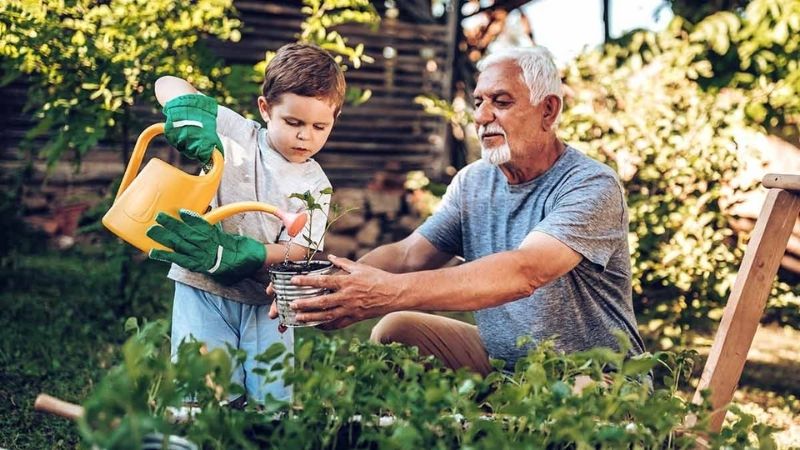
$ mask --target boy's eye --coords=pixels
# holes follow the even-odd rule
[[[316,130],[323,131],[327,128],[326,127],[321,125],[314,125],[314,127]]]
[[[286,120],[284,121],[288,124],[287,125],[295,127],[300,125],[300,122],[298,121],[290,120]]]

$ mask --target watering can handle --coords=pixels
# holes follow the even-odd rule
[[[138,138],[116,195],[115,200],[124,192],[138,174],[140,166],[150,142],[155,137],[164,133],[164,123],[157,123],[148,127],[140,134]],[[212,155],[212,167],[207,175],[211,175],[218,171],[222,170],[224,162],[224,157],[220,151],[215,151]]]

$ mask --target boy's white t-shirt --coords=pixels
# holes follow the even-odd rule
[[[293,212],[305,210],[305,204],[299,199],[288,197],[293,193],[311,192],[324,209],[315,211],[311,221],[311,239],[320,242],[321,249],[330,198],[327,194],[320,198],[320,191],[332,186],[318,163],[312,159],[302,163],[292,163],[267,144],[267,129],[255,121],[249,120],[227,108],[219,106],[217,118],[217,131],[224,148],[225,165],[220,186],[211,206],[215,207],[243,201],[256,201],[271,204],[284,211]],[[255,305],[268,304],[272,299],[265,294],[267,280],[246,279],[229,286],[218,284],[205,274],[193,272],[173,264],[168,274],[168,278],[241,303]],[[261,212],[247,212],[232,216],[222,221],[224,231],[251,237],[265,243],[273,243],[290,240],[281,221],[273,215]],[[304,247],[309,246],[304,237],[309,231],[307,223],[306,228],[291,240]]]

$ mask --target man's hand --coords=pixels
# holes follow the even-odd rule
[[[345,317],[317,325],[316,328],[328,331],[346,327],[359,321],[348,317]],[[268,314],[268,318],[272,320],[276,319],[280,316],[277,307],[277,298],[270,306]],[[267,286],[266,291],[267,295],[274,296],[275,292],[272,282]],[[278,329],[279,333],[284,333],[289,328],[285,325],[279,322]],[[337,266],[336,273],[342,272]]]
[[[291,306],[297,313],[296,319],[300,322],[323,321],[328,322],[317,327],[324,329],[338,329],[359,321],[385,314],[394,311],[401,295],[400,288],[395,281],[396,275],[365,265],[331,255],[328,259],[344,272],[334,275],[311,275],[293,276],[292,283],[296,285],[318,287],[332,290],[332,293],[306,299],[299,299],[292,302]]]
[[[263,267],[266,257],[266,249],[264,244],[252,238],[225,233],[219,225],[211,225],[194,211],[180,209],[180,220],[161,212],[156,217],[157,224],[150,227],[147,232],[147,236],[174,251],[150,249],[149,258],[174,263],[192,271],[206,273],[217,282],[228,285],[233,284],[253,274]]]
[[[201,94],[185,94],[172,99],[164,105],[163,113],[166,117],[165,126],[165,136],[168,142],[186,156],[206,164],[211,160],[211,155],[216,147],[221,153],[224,149],[216,132],[216,121],[218,106],[214,99]]]

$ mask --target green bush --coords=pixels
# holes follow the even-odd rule
[[[230,71],[203,46],[202,37],[211,36],[224,40],[239,41],[239,25],[231,0],[170,1],[166,0],[114,0],[103,2],[89,0],[32,2],[17,0],[0,0],[0,66],[4,75],[0,86],[24,74],[31,85],[27,93],[26,110],[33,110],[37,124],[29,130],[21,146],[30,150],[37,149],[37,156],[44,156],[52,166],[65,154],[77,161],[103,138],[119,143],[122,151],[129,151],[129,141],[138,127],[130,106],[143,94],[152,99],[153,84],[158,77],[169,74],[184,77],[200,90],[213,93],[225,93],[218,81]],[[32,145],[35,138],[46,138],[45,145]]]
[[[85,403],[86,413],[80,427],[86,442],[110,449],[136,448],[143,436],[154,431],[184,436],[205,448],[440,448],[618,448],[632,445],[641,448],[691,448],[707,422],[710,406],[690,404],[676,394],[676,387],[691,368],[693,354],[660,352],[626,360],[624,339],[621,353],[602,348],[567,356],[555,352],[550,342],[542,345],[518,362],[513,372],[495,372],[484,378],[470,372],[445,370],[434,359],[419,357],[417,350],[397,345],[384,346],[317,335],[298,341],[293,361],[275,359],[284,350],[278,343],[258,358],[285,371],[285,380],[295,388],[292,403],[267,398],[263,409],[248,405],[243,410],[218,405],[230,392],[241,393],[241,388],[229,384],[232,363],[227,353],[219,349],[205,353],[198,342],[183,343],[176,363],[170,362],[166,323],[158,321],[139,328],[123,347],[123,362],[108,373]],[[737,413],[721,434],[712,436],[712,446],[770,445],[770,428],[753,424],[752,417]],[[196,399],[201,411],[186,423],[176,424],[169,419],[170,407],[178,407],[188,395]],[[656,367],[666,383],[650,392],[648,373]],[[697,414],[699,424],[692,428],[682,428],[685,415]],[[591,381],[579,392],[573,388],[578,376]]]
[[[800,0],[755,0],[749,2],[742,13],[720,12],[706,18],[695,25],[685,24],[684,29],[689,32],[691,42],[702,45],[696,60],[708,60],[711,65],[711,72],[700,76],[698,80],[701,86],[710,93],[716,93],[726,88],[737,88],[748,92],[746,110],[749,120],[769,128],[774,128],[796,140],[800,129],[800,49]]]

